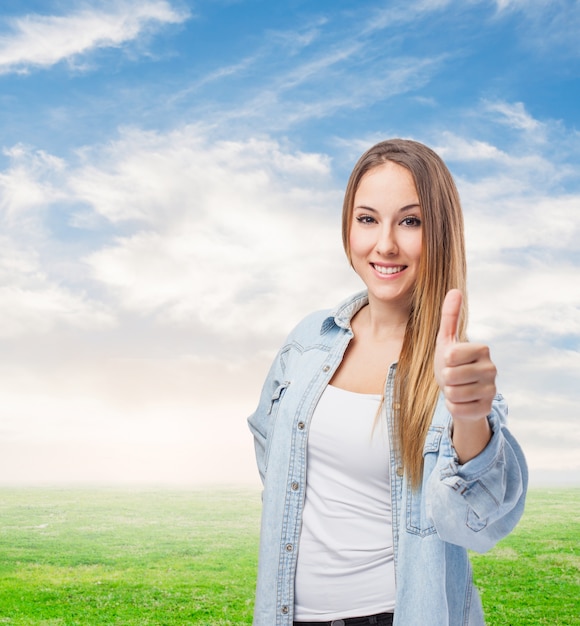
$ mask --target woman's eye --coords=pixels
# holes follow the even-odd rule
[[[376,221],[372,216],[368,215],[360,215],[355,218],[357,222],[364,224],[368,224],[375,223]]]
[[[401,223],[402,225],[412,227],[417,227],[421,225],[421,220],[418,218],[413,216],[409,216],[409,217],[404,218]]]

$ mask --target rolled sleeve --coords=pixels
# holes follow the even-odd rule
[[[488,417],[492,431],[492,436],[487,446],[480,454],[461,466],[451,444],[450,433],[446,434],[450,445],[443,447],[437,466],[428,481],[427,506],[428,512],[441,539],[480,552],[489,550],[515,527],[523,512],[527,482],[527,467],[522,450],[505,425],[506,405],[499,395],[491,413]]]

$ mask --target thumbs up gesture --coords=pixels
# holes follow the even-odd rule
[[[457,331],[463,296],[459,290],[453,289],[448,292],[443,303],[441,323],[437,339],[435,355],[435,374],[437,382],[445,397],[447,407],[453,417],[454,430],[459,422],[483,420],[490,413],[493,399],[496,393],[495,379],[497,371],[490,357],[489,348],[484,345],[457,341]]]

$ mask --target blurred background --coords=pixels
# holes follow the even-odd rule
[[[265,374],[282,339],[312,309],[330,307],[362,287],[343,255],[340,231],[341,199],[348,175],[360,154],[378,140],[399,136],[426,142],[445,159],[456,179],[464,205],[469,256],[470,338],[489,343],[500,373],[498,386],[510,403],[510,426],[526,450],[533,485],[580,483],[580,175],[580,4],[573,0],[317,0],[111,0],[5,0],[0,19],[0,484],[92,483],[182,485],[258,483],[246,417],[254,409]]]

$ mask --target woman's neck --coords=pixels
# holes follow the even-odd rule
[[[356,325],[358,329],[378,341],[392,340],[395,337],[403,338],[409,316],[409,308],[380,302],[375,302],[369,298],[369,304],[358,312],[356,319]]]

